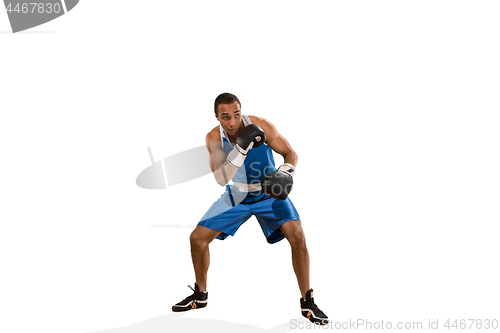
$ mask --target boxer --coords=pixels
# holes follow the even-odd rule
[[[286,237],[292,250],[292,263],[302,297],[300,301],[302,315],[317,324],[324,325],[328,323],[328,318],[315,304],[312,290],[309,284],[309,256],[304,233],[302,228],[299,214],[288,196],[293,187],[293,180],[298,157],[286,139],[280,134],[272,123],[262,117],[241,115],[241,102],[234,94],[224,93],[216,98],[214,105],[215,117],[220,123],[206,135],[206,143],[210,159],[209,163],[217,183],[225,187],[225,192],[205,213],[190,236],[191,252],[196,281],[193,287],[189,286],[194,293],[172,307],[175,312],[206,307],[208,298],[207,285],[207,273],[209,265],[209,245],[214,238],[222,240],[234,235],[240,226],[252,216],[256,217],[269,244],[277,243]],[[276,170],[272,150],[284,157],[284,163]]]

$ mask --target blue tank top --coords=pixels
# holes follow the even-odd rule
[[[270,147],[265,143],[258,147],[250,149],[245,160],[243,165],[238,169],[235,175],[232,179],[232,181],[246,184],[255,184],[260,182],[264,176],[272,172],[276,171],[275,162],[273,156],[271,147]],[[224,129],[220,126],[221,139],[223,148],[227,155],[233,149],[234,145],[230,141],[228,136]],[[243,115],[242,120],[245,127],[252,123],[247,115]]]

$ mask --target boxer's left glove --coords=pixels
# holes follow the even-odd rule
[[[286,163],[278,168],[278,170],[267,175],[261,180],[261,186],[264,193],[269,196],[276,199],[281,200],[285,200],[291,191],[293,187],[293,178],[295,170],[295,167],[288,163]]]

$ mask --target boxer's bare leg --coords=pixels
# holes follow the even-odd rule
[[[304,233],[301,226],[301,222],[298,220],[291,220],[284,223],[280,228],[283,233],[291,245],[292,255],[292,262],[294,271],[296,275],[300,291],[303,298],[305,298],[306,292],[310,289],[309,272],[309,256]]]
[[[328,318],[317,306],[314,301],[310,287],[309,276],[309,257],[304,234],[299,220],[290,220],[283,224],[280,229],[290,243],[292,250],[292,260],[293,266],[297,279],[302,297],[300,301],[302,315],[310,320],[310,321],[320,325],[326,325],[328,322]]]
[[[198,225],[195,229],[190,235],[191,251],[192,260],[195,273],[196,282],[198,285],[201,291],[206,291],[207,283],[207,274],[210,262],[209,251],[209,243],[221,232],[212,230],[202,226]]]

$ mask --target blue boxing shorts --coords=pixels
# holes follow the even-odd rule
[[[223,194],[209,209],[197,224],[213,230],[222,232],[215,238],[223,240],[229,235],[234,236],[239,227],[253,215],[255,215],[266,238],[268,243],[277,243],[285,237],[279,228],[281,225],[290,220],[301,220],[298,213],[290,199],[278,200],[265,195],[262,191],[246,192],[242,192],[230,185],[226,185],[226,190]]]

